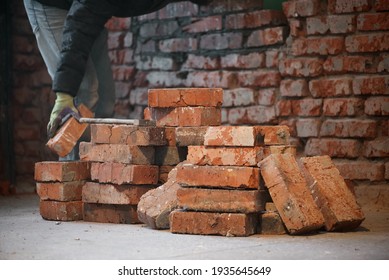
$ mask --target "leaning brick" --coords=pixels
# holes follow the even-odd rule
[[[226,212],[250,213],[262,211],[264,210],[266,196],[264,191],[252,190],[226,190],[218,189],[196,188],[180,188],[177,192],[178,204],[179,208],[196,211],[215,212],[221,213]]]
[[[136,185],[145,184],[147,185],[152,184],[157,184],[159,175],[159,170],[158,166],[154,165],[137,165],[108,162],[101,163],[95,162],[91,162],[91,180],[97,181],[101,183],[124,184],[138,184]]]
[[[88,203],[84,203],[83,217],[84,221],[93,222],[105,223],[126,224],[136,224],[140,223],[137,214],[136,209],[137,211],[137,205],[120,205],[102,204]]]
[[[211,235],[234,236],[248,236],[256,233],[256,230],[258,222],[258,214],[228,213],[198,212],[186,212],[175,210],[170,215],[170,229],[172,233],[192,234]]]
[[[87,182],[82,190],[82,201],[88,203],[113,204],[134,205],[138,204],[141,196],[156,186],[140,185],[124,185],[104,184],[92,182]]]
[[[79,147],[80,151],[80,159],[84,161],[103,162],[116,162],[130,164],[136,164],[143,165],[154,164],[154,156],[155,148],[150,146],[146,147],[136,146],[132,146],[124,144],[95,144],[88,142],[81,142]]]
[[[36,182],[36,189],[37,193],[41,200],[69,201],[78,201],[82,200],[82,189],[86,181],[82,180],[81,181],[61,182]]]
[[[49,220],[62,221],[69,221],[82,220],[83,216],[82,201],[70,201],[66,202],[58,201],[40,200],[40,213],[43,219]]]
[[[306,233],[320,229],[324,224],[324,218],[319,208],[316,204],[311,194],[307,183],[300,169],[294,156],[289,154],[272,154],[263,160],[260,164],[261,174],[272,198],[287,229],[292,234],[297,234]]]
[[[135,146],[157,146],[166,145],[167,143],[165,135],[165,129],[161,127],[149,126],[125,125],[96,124],[95,124],[91,125],[91,142],[101,144],[125,144]]]
[[[325,221],[326,230],[331,231],[338,231],[351,230],[359,226],[364,219],[364,215],[353,194],[349,189],[341,175],[329,156],[317,156],[313,157],[307,157],[301,158],[301,165],[305,171],[305,175],[310,185],[311,191],[315,201],[322,211]]]
[[[64,161],[60,162],[56,161],[45,161],[35,163],[35,170],[34,177],[35,181],[42,182],[67,182],[81,180],[86,180],[90,178],[90,163],[86,162],[78,161]]]
[[[227,166],[199,166],[186,163],[178,167],[177,168],[177,181],[181,186],[188,187],[206,186],[212,188],[221,188],[226,187],[230,188],[253,189],[258,189],[260,184],[260,175],[259,168],[253,167]]]
[[[74,117],[72,117],[64,123],[58,131],[55,136],[50,139],[47,143],[47,147],[56,153],[61,157],[63,157],[69,154],[75,146],[80,138],[87,128],[88,124],[83,123],[79,123]],[[87,107],[82,104],[78,107],[81,116],[84,117],[92,118],[94,115]]]

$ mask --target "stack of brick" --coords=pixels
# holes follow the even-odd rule
[[[294,148],[289,145],[289,132],[286,126],[220,126],[208,128],[204,136],[204,146],[189,146],[187,162],[177,168],[177,175],[176,180],[181,187],[177,192],[179,209],[172,212],[170,216],[170,228],[173,233],[206,234],[232,236],[246,236],[257,233],[260,217],[259,213],[265,211],[265,203],[270,200],[268,193],[261,182],[260,170],[257,164],[268,155],[274,153],[294,153]]]
[[[139,223],[137,212],[137,205],[141,196],[148,191],[158,186],[159,168],[155,163],[155,152],[156,146],[165,145],[166,143],[164,128],[148,125],[125,125],[103,124],[93,124],[91,127],[91,142],[82,142],[80,145],[80,156],[81,160],[90,162],[91,168],[91,180],[87,182],[83,188],[82,197],[84,204],[84,220],[94,222],[117,223]]]
[[[46,162],[39,162],[35,164],[35,179],[37,192],[40,198],[40,213],[43,218],[48,220],[63,221],[67,221],[82,220],[83,216],[82,197],[82,188],[85,183],[90,177],[90,163],[77,161],[55,162],[48,161]]]

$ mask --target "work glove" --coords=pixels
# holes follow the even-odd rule
[[[71,95],[64,93],[60,92],[56,93],[56,98],[54,106],[51,112],[50,119],[50,120],[47,126],[47,134],[49,139],[53,137],[66,116],[71,114],[73,112],[77,114],[78,114],[78,110],[76,108],[74,103],[74,99]]]

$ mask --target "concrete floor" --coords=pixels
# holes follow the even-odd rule
[[[341,260],[368,260],[389,259],[389,210],[373,210],[365,211],[366,219],[357,231],[344,233],[333,233],[321,232],[317,234],[305,236],[272,236],[256,235],[248,237],[228,237],[173,234],[166,230],[162,231],[153,230],[142,225],[107,224],[84,222],[59,222],[43,220],[39,213],[39,199],[35,194],[0,197],[0,259],[27,260],[39,259],[44,260],[97,260],[101,259],[110,260],[154,260],[159,259],[174,260],[203,259],[216,260],[231,259],[240,260],[244,259],[299,260]]]

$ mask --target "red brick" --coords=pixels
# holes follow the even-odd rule
[[[322,101],[321,99],[316,99],[308,98],[306,99],[296,100],[292,100],[291,102],[292,108],[292,112],[294,115],[301,116],[317,116],[321,115]]]
[[[83,220],[89,222],[109,223],[122,224],[136,224],[140,223],[137,214],[137,205],[120,205],[102,204],[88,203],[84,203],[83,210]]]
[[[315,77],[320,75],[323,71],[323,61],[318,58],[287,58],[280,61],[279,66],[279,70],[282,76],[305,77]]]
[[[276,68],[278,69],[279,60],[284,59],[285,55],[285,52],[279,49],[273,49],[265,51],[266,58],[265,62],[265,66],[268,68]]]
[[[233,107],[238,106],[253,105],[254,103],[254,90],[249,88],[235,88],[237,89],[226,90],[224,91],[223,98],[223,107]]]
[[[281,99],[276,104],[275,108],[276,112],[276,116],[287,117],[289,117],[292,113],[292,104],[291,100]]]
[[[35,163],[35,172],[34,179],[39,182],[56,182],[54,181],[63,182],[68,182],[72,181],[85,180],[90,178],[90,163],[86,162],[74,161],[63,161],[61,162],[47,161]]]
[[[74,118],[72,117],[64,123],[59,129],[56,133],[46,144],[48,148],[57,154],[61,157],[63,157],[69,154],[75,146],[82,135],[88,126],[89,125],[84,123],[80,123]],[[94,115],[87,107],[82,104],[78,108],[79,113],[83,117],[88,117],[92,118]]]
[[[288,127],[284,126],[225,126],[221,127],[209,127],[205,135],[204,141],[204,145],[209,146],[233,146],[250,147],[262,145],[287,145],[289,138],[289,131]]]
[[[81,142],[79,147],[80,153],[80,159],[86,161],[109,162],[115,162],[131,164],[154,164],[154,156],[155,148],[150,146],[145,147],[137,146],[131,146],[124,144],[95,144],[87,142]]]
[[[195,51],[197,50],[198,40],[193,38],[176,38],[172,39],[167,39],[159,41],[159,50],[162,52],[169,53],[176,52],[191,51]]]
[[[177,3],[172,3],[167,7],[162,8],[158,13],[158,18],[161,19],[173,19],[177,18],[178,14],[181,17],[194,16],[198,14],[199,6],[192,4],[194,3],[186,2],[175,2]]]
[[[170,172],[175,166],[169,165],[161,165],[163,166],[159,166],[159,173],[158,184],[162,184],[166,183],[168,179],[168,175]]]
[[[305,146],[305,153],[307,156],[328,155],[332,157],[343,158],[356,158],[360,155],[361,149],[361,145],[358,140],[350,139],[344,139],[324,138],[320,139],[314,138],[310,138],[307,142]]]
[[[159,166],[164,165],[174,165],[174,166],[183,161],[186,159],[188,151],[187,147],[165,146],[161,146],[163,147],[156,147],[155,152],[155,164]]]
[[[316,38],[318,37],[300,38],[296,39],[292,42],[291,51],[294,56],[315,55],[335,55],[343,52],[344,46],[344,41],[343,37],[325,36],[327,37],[322,37]]]
[[[205,56],[190,54],[189,53],[186,62],[183,64],[182,69],[185,70],[192,69],[190,70],[197,69],[203,69],[210,70],[219,69],[220,67],[218,58],[216,58]]]
[[[266,196],[264,191],[255,190],[251,191],[243,190],[227,190],[217,189],[195,188],[181,188],[177,190],[178,207],[184,209],[192,211],[199,211],[223,213],[227,212],[250,213],[262,211],[264,210]]]
[[[144,184],[157,184],[158,180],[158,174],[159,170],[158,166],[152,165],[133,165],[120,163],[108,162],[99,163],[95,162],[91,162],[91,179],[97,181],[101,183],[124,184],[138,184],[136,185]]]
[[[323,16],[313,17],[307,18],[307,34],[310,35],[324,34],[328,33],[335,34],[350,33],[355,32],[356,20],[354,15],[329,15],[327,16]]]
[[[82,201],[70,201],[66,202],[58,201],[40,200],[40,214],[42,218],[47,220],[64,221],[74,221],[83,219],[83,210],[82,205],[83,205]]]
[[[240,71],[238,77],[238,81],[240,86],[245,87],[250,87],[254,86],[263,87],[278,87],[280,83],[281,79],[280,73],[277,71],[272,70],[268,70],[258,69],[260,70],[250,71]]]
[[[124,29],[126,30],[130,28],[131,26],[131,18],[124,18],[112,17],[106,24],[105,26],[108,30],[113,31],[121,31]]]
[[[335,165],[339,170],[344,179],[353,180],[361,180],[380,181],[384,180],[385,176],[385,164],[382,162],[367,161],[358,160],[360,161],[350,160],[346,161],[345,159],[341,161],[334,161]]]
[[[228,187],[246,189],[258,189],[260,177],[258,168],[252,167],[224,166],[199,166],[186,163],[181,166],[177,167],[177,182],[182,186],[194,187],[205,186],[212,188]]]
[[[389,72],[389,54],[382,53],[384,54],[380,54],[379,59],[379,61],[377,67],[377,72]]]
[[[141,25],[140,26],[139,31],[139,35],[143,37],[168,36],[166,35],[172,34],[177,31],[179,27],[177,21],[154,21],[152,22],[145,22]]]
[[[367,72],[365,73],[375,72],[376,68],[373,62],[373,57],[369,56],[368,57],[364,56],[338,56],[334,57],[328,57],[326,61],[325,61],[323,65],[325,73],[338,74],[344,74],[352,72],[358,73],[362,73]]]
[[[320,1],[318,0],[297,0],[295,1],[286,1],[282,3],[283,7],[284,14],[289,18],[292,17],[304,17],[313,16],[319,13],[320,5]]]
[[[366,100],[364,106],[364,110],[367,115],[378,116],[384,116],[389,115],[389,97],[371,97]]]
[[[222,16],[220,15],[216,15],[214,16],[210,16],[203,18],[194,19],[192,23],[183,27],[183,31],[190,33],[194,33],[207,32],[217,30],[221,30],[222,28]]]
[[[301,97],[309,95],[308,82],[304,79],[293,80],[289,79],[284,79],[281,81],[280,88],[280,92],[282,97]]]
[[[376,11],[388,11],[389,9],[389,1],[387,0],[376,0],[375,3],[374,7]]]
[[[36,184],[36,190],[41,200],[69,201],[78,201],[82,200],[82,188],[86,181],[80,180],[81,181],[61,182],[48,182],[50,183],[38,182]]]
[[[384,157],[388,158],[389,156],[389,138],[387,137],[380,137],[370,141],[368,141],[364,142],[363,153],[364,157],[371,158],[380,157]]]
[[[246,12],[247,13],[230,14],[226,16],[225,23],[227,29],[239,29],[256,28],[267,25],[277,25],[286,24],[286,19],[282,11],[274,10],[258,10],[260,11]]]
[[[151,119],[157,122],[157,126],[198,126],[217,125],[221,125],[221,112],[220,108],[212,107],[178,107],[176,108],[150,108]]]
[[[353,79],[346,77],[341,77],[337,78],[323,78],[315,80],[311,80],[309,83],[309,88],[311,93],[314,98],[322,97],[326,97],[343,96],[351,95],[353,91],[352,86]]]
[[[267,212],[260,214],[260,223],[258,233],[266,235],[277,235],[286,234],[287,232],[280,216],[278,212]]]
[[[345,40],[345,44],[347,52],[353,53],[362,52],[381,52],[389,50],[389,33],[371,33],[369,34],[363,34],[353,35],[347,36]]]
[[[200,39],[200,48],[204,50],[212,50],[235,49],[242,48],[243,36],[241,33],[226,32],[224,33],[210,34],[202,35]]]
[[[330,12],[338,14],[341,13],[346,13],[359,12],[366,11],[370,10],[371,7],[370,0],[329,0],[328,3],[328,7]]]
[[[382,12],[384,13],[363,14],[358,15],[357,20],[357,26],[358,30],[368,31],[375,30],[388,30],[389,28],[389,13],[387,12]]]
[[[221,68],[243,69],[256,68],[263,68],[265,65],[265,57],[264,53],[261,53],[256,52],[245,55],[239,54],[229,54],[225,56],[221,57],[221,62],[220,60]]]
[[[170,228],[171,232],[175,233],[192,234],[211,235],[234,236],[248,236],[256,233],[256,229],[258,222],[258,217],[254,214],[232,213],[223,213],[201,212],[186,212],[175,210],[170,215]]]
[[[148,94],[148,103],[149,107],[157,107],[161,108],[172,107],[200,106],[209,107],[221,107],[223,100],[223,90],[220,88],[174,88],[170,89],[149,89]]]
[[[285,43],[284,42],[287,35],[287,28],[285,27],[271,27],[265,29],[253,31],[247,40],[247,47],[255,47],[266,46]]]
[[[298,119],[296,123],[297,135],[299,137],[318,137],[319,135],[320,126],[321,122],[319,119]]]
[[[385,164],[385,176],[384,176],[386,180],[389,180],[389,162],[388,162],[386,163]]]
[[[126,125],[97,124],[96,124],[91,124],[91,142],[96,144],[126,144],[136,146],[157,146],[166,145],[165,131],[164,128],[148,126]]]
[[[359,95],[359,94],[366,95],[384,94],[388,95],[389,93],[389,75],[384,75],[386,76],[358,76],[353,79],[353,90],[354,94]]]
[[[236,73],[231,71],[207,71],[200,70],[196,71],[190,71],[185,81],[181,81],[185,86],[192,87],[215,87],[228,88],[236,84]]]
[[[264,89],[258,90],[256,100],[256,104],[261,105],[268,106],[273,105],[276,99],[276,97],[278,94],[278,88],[266,88],[268,89]]]
[[[175,131],[176,135],[176,141],[178,146],[183,146],[200,145],[204,145],[204,137],[208,128],[208,126],[201,126],[197,127],[177,127]]]
[[[261,173],[266,186],[269,190],[270,194],[289,233],[294,234],[308,233],[320,229],[324,224],[324,218],[318,207],[315,203],[305,179],[300,169],[294,156],[287,154],[273,154],[264,159],[260,164]]]
[[[300,18],[289,18],[288,21],[289,26],[290,30],[290,35],[293,37],[303,37],[307,36],[307,33],[305,21],[304,21]]]
[[[82,190],[82,201],[85,203],[113,204],[130,205],[137,205],[139,202],[141,196],[150,190],[154,188],[154,186],[140,185],[123,185],[103,184],[92,182],[87,182]]]
[[[305,175],[310,185],[314,199],[324,216],[326,230],[331,231],[342,231],[356,229],[364,219],[364,215],[353,194],[350,190],[329,156],[310,157],[301,158],[301,163],[305,170]]]
[[[320,133],[321,136],[325,136],[346,137],[351,137],[374,138],[377,134],[377,122],[373,120],[368,120],[344,119],[342,120],[325,120],[322,125]]]
[[[355,116],[360,114],[363,110],[363,103],[364,103],[362,99],[352,98],[332,98],[328,99],[325,99],[323,105],[323,114],[326,116]]]

